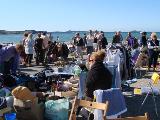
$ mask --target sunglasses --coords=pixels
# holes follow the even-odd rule
[[[90,59],[89,62],[92,62],[94,60]]]

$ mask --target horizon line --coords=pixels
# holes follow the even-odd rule
[[[4,31],[8,32],[6,31],[11,32],[19,32],[32,31],[40,31],[53,32],[88,32],[90,30],[94,31],[98,29],[92,30],[93,29],[85,30],[67,30],[65,31],[61,30],[63,31],[59,30],[50,31],[44,30],[39,30],[33,29],[19,30],[6,30],[0,29],[0,31]],[[125,31],[118,30],[114,31],[102,31],[105,32],[118,32],[116,31],[125,32],[160,32],[160,31],[149,31],[139,30],[135,30]],[[99,30],[97,31],[101,31],[103,30]]]

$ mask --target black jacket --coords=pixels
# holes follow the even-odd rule
[[[147,46],[147,40],[146,36],[142,36],[141,41],[141,45],[146,46]]]
[[[113,43],[120,43],[121,41],[120,40],[120,36],[118,35],[117,35],[113,36],[112,44]]]
[[[104,37],[101,39],[102,45],[102,49],[105,49],[106,48],[106,44],[107,46],[108,44],[106,37]]]
[[[74,45],[79,46],[83,46],[84,45],[83,40],[81,37],[77,42],[76,38],[75,36],[74,41]]]
[[[92,98],[93,98],[93,92],[98,89],[107,90],[105,89],[110,89],[112,84],[112,75],[109,71],[104,65],[103,62],[96,61],[93,65],[88,73],[86,86],[86,96]]]
[[[42,50],[43,39],[41,38],[36,38],[35,41],[35,49],[38,50]]]

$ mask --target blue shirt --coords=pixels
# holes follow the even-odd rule
[[[16,50],[15,46],[5,46],[7,47],[2,47],[0,51],[0,58],[2,62],[7,62],[12,58],[16,56],[18,54]]]

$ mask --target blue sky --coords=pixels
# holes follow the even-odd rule
[[[87,30],[91,29],[95,30],[96,29],[106,31],[114,31],[118,30],[125,31],[135,30],[146,31],[160,31],[160,0],[0,0],[0,29],[11,30],[20,30],[31,29],[40,30],[55,31],[78,30]]]

